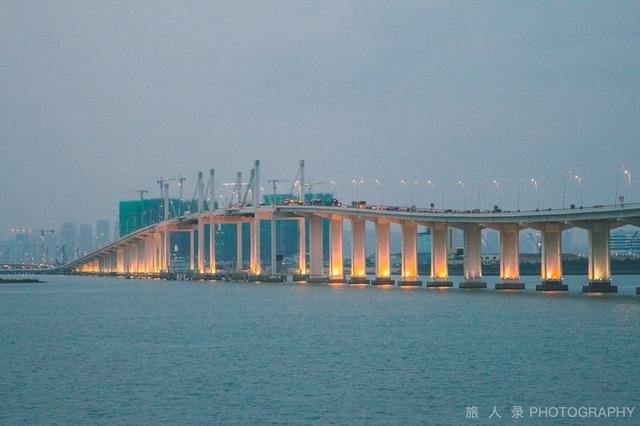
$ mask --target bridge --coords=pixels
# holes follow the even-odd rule
[[[241,202],[238,189],[237,203],[223,208],[206,207],[201,172],[197,188],[197,212],[170,219],[166,207],[163,221],[140,229],[62,267],[67,273],[90,274],[118,274],[160,277],[170,277],[170,233],[190,232],[190,271],[195,278],[222,279],[222,273],[216,268],[215,237],[214,225],[209,227],[209,245],[205,249],[205,224],[237,224],[237,265],[248,281],[280,281],[286,278],[278,274],[276,255],[276,220],[293,220],[299,223],[299,262],[293,281],[406,286],[449,287],[453,285],[449,277],[447,262],[448,227],[460,229],[464,236],[464,277],[458,286],[462,288],[487,288],[483,278],[480,252],[482,228],[498,230],[500,237],[500,277],[494,288],[501,290],[525,289],[519,274],[519,231],[528,227],[541,233],[541,281],[535,288],[539,291],[568,291],[563,281],[561,258],[561,231],[571,228],[581,228],[588,232],[588,281],[583,288],[584,292],[607,293],[617,292],[617,287],[612,285],[609,251],[611,229],[626,225],[640,226],[640,203],[551,210],[519,211],[461,211],[408,208],[389,206],[368,206],[363,203],[349,206],[335,202],[330,206],[303,204],[303,198],[282,204],[262,205],[255,194]],[[419,228],[429,228],[431,235],[431,269],[424,282],[417,272],[417,235]],[[397,283],[391,276],[390,253],[390,224],[400,225],[402,237],[401,275]],[[375,276],[368,278],[365,266],[365,231],[366,221],[375,224],[376,246]],[[271,221],[271,263],[263,266],[260,255],[260,223],[264,220]],[[343,258],[343,230],[345,221],[350,221],[352,245],[350,270],[345,273]],[[250,266],[248,271],[242,271],[242,223],[250,223]],[[323,218],[329,221],[329,257],[327,268],[323,257]],[[248,185],[259,189],[259,161]],[[307,221],[309,228],[309,261],[307,265],[306,228]],[[168,191],[164,191],[165,205],[168,201]],[[196,250],[194,236],[197,232],[198,237]],[[303,176],[298,187],[305,186]]]

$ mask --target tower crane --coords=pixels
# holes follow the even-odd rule
[[[161,177],[157,182],[160,186],[160,198],[165,200],[165,204],[168,204],[165,208],[168,212],[168,205],[170,202],[168,195],[168,190],[169,182],[178,182],[179,190],[179,200],[182,201],[183,197],[183,185],[186,180],[186,178],[181,175],[179,177],[167,178]],[[178,205],[178,211],[176,216],[180,216],[182,214],[181,209],[181,205]]]
[[[311,183],[308,183],[304,184],[304,188],[306,188],[308,194],[309,193],[310,193],[315,186],[324,184],[328,184],[330,182],[324,181],[316,181]]]
[[[183,193],[183,185],[186,180],[186,178],[181,175],[179,177],[165,178],[161,177],[157,182],[160,186],[161,196],[160,198],[163,198],[164,185],[165,183],[174,182],[178,182],[179,188],[179,197],[182,201]]]
[[[148,194],[149,192],[148,190],[144,189],[137,189],[133,190],[128,190],[125,192],[130,193],[138,193],[140,198],[140,202],[144,200],[144,194]]]
[[[285,182],[288,180],[280,179],[269,179],[267,182],[271,184],[272,184],[273,191],[272,195],[277,195],[277,191],[278,183],[281,182]]]
[[[242,172],[237,172],[236,181],[233,183],[229,182],[220,184],[223,186],[233,186],[232,194],[227,207],[230,207],[234,205],[239,206],[241,203],[241,195],[242,187],[246,185],[251,185],[248,183],[242,182]]]

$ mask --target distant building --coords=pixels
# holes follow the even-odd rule
[[[431,239],[430,230],[428,227],[424,232],[418,232],[417,239],[417,261],[419,265],[425,265],[429,264],[430,260],[431,246]]]
[[[119,201],[118,232],[120,238],[143,227],[162,221],[164,214],[163,199]],[[299,222],[295,220],[276,220],[276,240],[277,258],[297,258],[299,254]],[[216,262],[235,264],[237,257],[237,224],[215,224],[216,248]],[[189,265],[189,232],[172,232],[171,241],[171,264],[178,269],[182,269]],[[260,224],[260,257],[263,265],[268,265],[271,260],[271,220],[262,220]],[[169,209],[169,217],[176,217],[195,210],[196,206],[189,202],[171,199]],[[309,204],[322,205],[331,205],[334,199],[331,193],[305,193],[305,202]],[[250,255],[250,223],[242,223],[243,266],[248,267]],[[291,194],[264,195],[263,204],[268,205],[287,202],[296,198]],[[104,232],[109,226],[107,221],[99,221],[96,230],[96,239],[99,245],[104,245],[108,240],[108,232]],[[329,221],[323,218],[323,256],[326,263],[329,258]],[[208,248],[210,224],[205,224],[204,246]],[[306,220],[307,253],[309,246],[309,224]],[[197,252],[197,241],[199,237],[196,232],[194,236],[195,248]]]
[[[74,259],[78,256],[78,228],[76,223],[64,223],[61,228],[60,237],[60,244],[64,259],[65,262]]]
[[[127,200],[119,202],[119,236],[122,237],[131,233],[139,229],[162,221],[164,216],[164,199],[146,199],[144,200]],[[168,209],[170,218],[181,216],[191,211],[195,211],[195,206],[190,202],[182,201],[178,199],[169,199],[169,205]]]
[[[96,247],[101,247],[107,245],[111,240],[111,226],[110,221],[106,220],[98,220],[96,224],[96,235],[95,237]]]
[[[80,224],[79,227],[78,246],[80,255],[84,255],[92,251],[95,247],[92,229],[90,224]]]
[[[612,254],[621,255],[633,255],[637,256],[640,255],[640,231],[615,231],[610,234],[610,249]]]
[[[34,262],[36,257],[35,250],[35,245],[32,240],[30,235],[26,233],[20,233],[15,236],[12,249],[13,249],[13,260],[19,262]]]

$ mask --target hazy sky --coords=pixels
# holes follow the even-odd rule
[[[522,209],[536,206],[528,182],[532,176],[539,180],[541,205],[560,205],[563,177],[569,169],[581,175],[584,204],[613,202],[617,165],[624,163],[632,173],[635,199],[640,200],[640,37],[640,9],[637,2],[438,2],[420,1],[146,2],[0,1],[0,230],[15,226],[56,227],[63,221],[93,222],[100,218],[116,219],[118,200],[136,196],[125,191],[144,187],[157,196],[157,178],[182,174],[188,177],[185,193],[192,195],[196,172],[215,167],[219,181],[232,182],[236,171],[248,172],[254,159],[262,160],[262,178],[292,179],[299,159],[305,158],[310,179],[336,179],[339,198],[353,199],[352,178],[365,179],[361,194],[376,200],[375,177],[387,182],[387,201],[405,202],[399,179],[418,180],[413,203],[424,205],[432,197],[426,179],[445,189],[446,206],[462,208],[463,193],[456,181],[465,180],[467,207],[476,207],[479,181],[483,179],[482,208],[494,204],[497,197],[493,179],[500,180],[502,205],[514,209],[517,183],[521,179]],[[567,179],[568,202],[578,202],[576,181]]]

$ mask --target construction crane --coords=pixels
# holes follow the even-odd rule
[[[182,200],[183,194],[183,185],[186,180],[186,178],[181,175],[178,177],[169,178],[165,178],[161,177],[157,182],[160,186],[160,189],[161,193],[160,198],[164,198],[164,183],[175,182],[173,181],[178,182],[179,188],[179,196],[180,200]]]
[[[144,194],[148,194],[149,192],[148,190],[144,189],[138,189],[134,190],[128,190],[125,192],[130,193],[138,193],[140,198],[140,202],[144,200]]]
[[[220,184],[223,186],[231,186],[233,187],[232,191],[232,195],[227,206],[230,207],[235,204],[235,205],[239,206],[241,201],[241,197],[242,187],[246,185],[251,185],[248,183],[242,182],[242,171],[237,173],[236,181],[232,183],[230,182]]]
[[[316,181],[312,183],[307,183],[302,186],[307,189],[307,193],[310,193],[315,186],[323,184],[327,184],[330,182],[324,181]]]
[[[40,233],[41,253],[41,263],[46,263],[48,258],[48,248],[46,242],[46,234],[49,233],[53,234],[56,232],[53,230],[43,229],[19,228],[10,229],[12,233]]]
[[[277,191],[278,183],[281,182],[285,182],[288,180],[278,179],[269,179],[267,182],[271,184],[272,184],[273,191],[272,195],[274,196],[277,195]]]
[[[167,207],[164,209],[168,211],[168,204],[172,204],[171,203],[168,196],[168,190],[169,182],[178,182],[179,190],[179,199],[182,203],[183,197],[183,186],[186,178],[181,175],[179,177],[167,178],[161,177],[157,182],[160,186],[160,199],[164,198],[167,203]],[[178,206],[178,211],[173,213],[177,216],[181,216],[182,213],[181,208],[182,208],[181,203]]]

